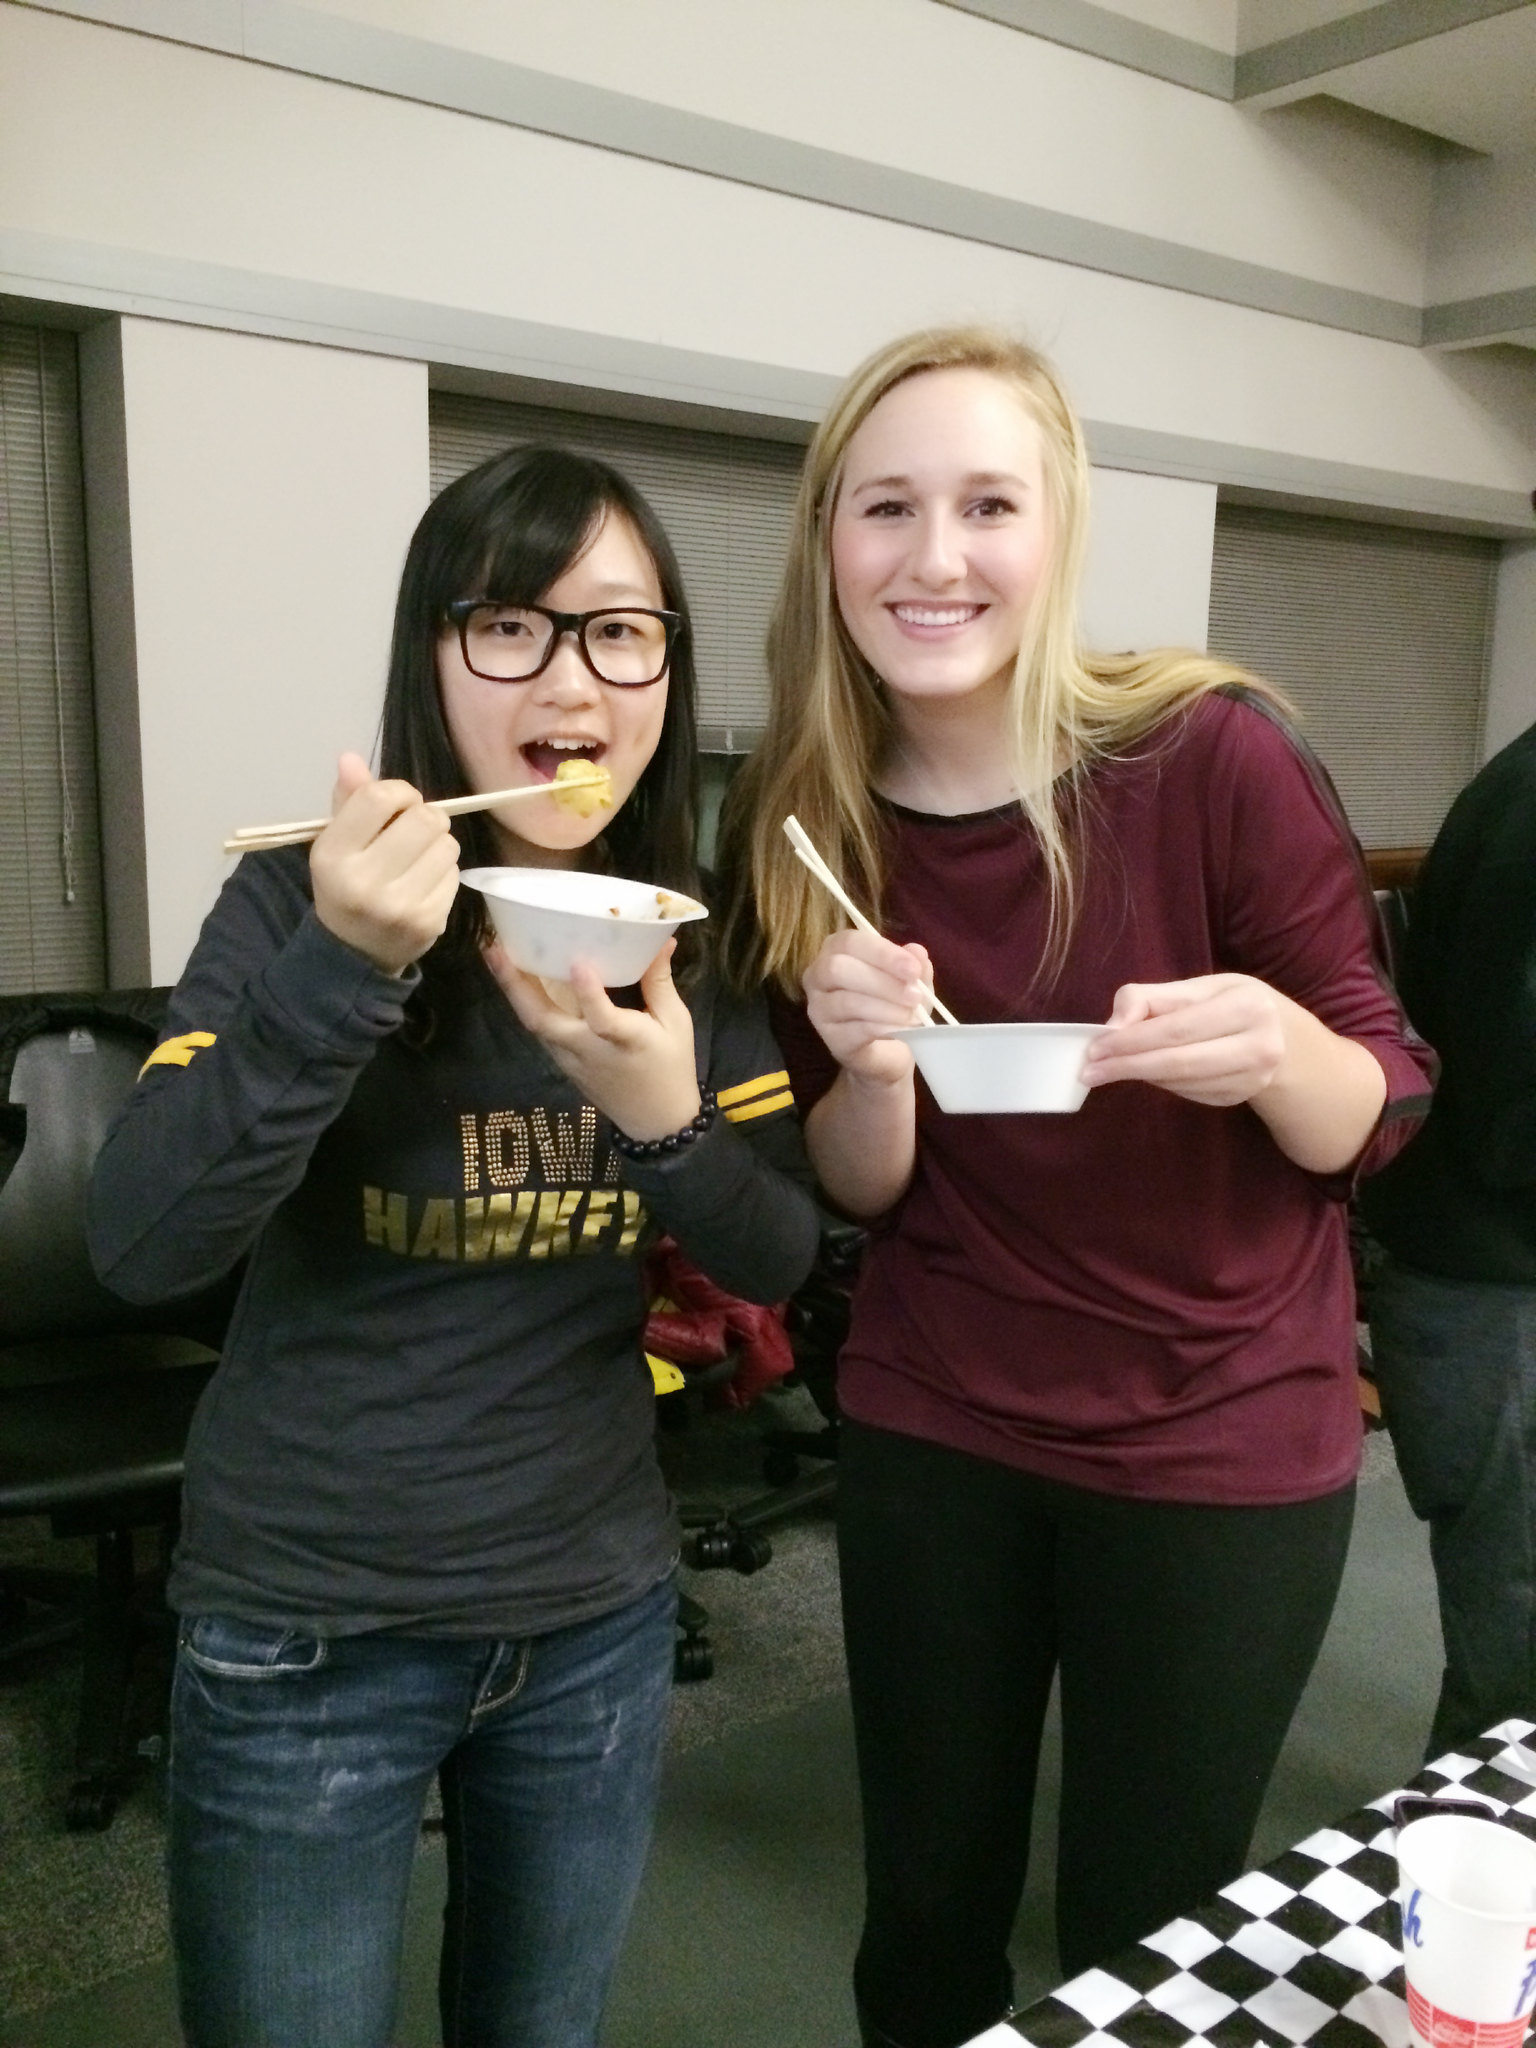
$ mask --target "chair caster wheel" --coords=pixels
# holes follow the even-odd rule
[[[769,1449],[764,1455],[762,1469],[765,1482],[771,1486],[780,1487],[789,1485],[800,1475],[800,1460],[794,1451],[776,1446]]]
[[[732,1562],[734,1545],[733,1535],[729,1528],[716,1526],[700,1530],[693,1539],[691,1563],[698,1570],[722,1569]]]
[[[677,1683],[697,1682],[708,1678],[713,1674],[713,1651],[708,1639],[702,1636],[695,1636],[679,1642],[675,1648],[674,1676]]]
[[[765,1567],[771,1560],[773,1552],[770,1540],[757,1530],[739,1532],[732,1547],[730,1561],[732,1568],[741,1576],[749,1576]]]
[[[110,1786],[97,1779],[85,1779],[72,1786],[67,1798],[65,1816],[67,1830],[74,1832],[103,1832],[110,1826],[118,1803],[118,1794]]]

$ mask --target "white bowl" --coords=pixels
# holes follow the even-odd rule
[[[888,1035],[911,1046],[917,1066],[941,1110],[951,1113],[1073,1112],[1080,1107],[1088,1091],[1080,1075],[1088,1044],[1104,1027],[1092,1024],[1003,1022],[984,1024],[903,1028]]]
[[[576,961],[590,963],[607,987],[629,986],[637,982],[680,923],[707,917],[707,910],[691,898],[644,883],[576,870],[488,866],[463,872],[460,881],[484,894],[499,941],[517,967],[548,981],[568,982]]]

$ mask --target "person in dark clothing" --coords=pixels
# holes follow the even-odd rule
[[[1374,1372],[1410,1503],[1429,1527],[1446,1663],[1426,1753],[1442,1754],[1508,1716],[1536,1712],[1536,731],[1534,725],[1487,763],[1453,804],[1413,887],[1399,985],[1411,1019],[1442,1057],[1442,1078],[1422,1134],[1361,1195],[1362,1216],[1389,1256],[1372,1283],[1369,1306]]]
[[[451,485],[424,514],[403,569],[377,778],[344,755],[330,823],[311,848],[246,855],[224,887],[172,999],[166,1034],[101,1154],[91,1194],[92,1249],[103,1280],[133,1300],[173,1296],[249,1260],[223,1356],[193,1425],[171,1595],[181,1615],[169,1772],[169,1859],[183,2026],[193,2048],[383,2048],[392,2031],[406,1890],[429,1786],[439,1781],[449,1863],[439,2002],[449,2048],[590,2048],[649,1840],[675,1639],[677,1523],[655,1460],[640,1254],[660,1228],[725,1289],[767,1303],[788,1295],[810,1270],[819,1230],[792,1101],[762,1005],[728,995],[698,944],[673,982],[669,943],[626,1004],[578,965],[569,994],[519,974],[490,940],[479,894],[456,890],[460,850],[476,865],[590,866],[695,893],[693,676],[681,582],[665,533],[624,478],[588,458],[539,448],[498,457]],[[583,815],[537,800],[450,822],[422,800],[550,781],[573,755],[610,771],[616,810]]]
[[[1075,619],[1088,467],[1078,423],[1047,364],[1006,337],[964,330],[910,336],[870,358],[835,401],[808,458],[771,649],[774,708],[728,823],[734,972],[777,980],[779,1034],[826,1192],[872,1228],[840,1370],[839,1544],[865,1832],[867,1907],[853,1984],[869,2048],[953,2048],[1001,2017],[1012,1995],[1007,1946],[1024,1881],[1040,1727],[1059,1668],[1065,1750],[1055,1906],[1061,1962],[1075,1976],[1237,1876],[1270,1773],[1325,1630],[1347,1546],[1360,1441],[1344,1194],[1408,1135],[1428,1087],[1428,1066],[1374,957],[1370,890],[1334,793],[1271,691],[1226,663],[1171,649],[1111,658],[1079,651]],[[942,1115],[891,1030],[922,1022],[935,986],[963,1022],[1109,1020],[1088,1049],[1088,1100],[1074,1116]],[[846,931],[779,833],[792,810],[889,937]]]

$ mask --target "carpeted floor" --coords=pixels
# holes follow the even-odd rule
[[[714,1573],[689,1582],[710,1610],[717,1676],[678,1692],[657,1844],[615,1990],[604,2048],[847,2048],[853,2033],[845,1978],[859,1919],[858,1833],[851,1741],[838,1635],[830,1519],[823,1509],[774,1533],[775,1560],[756,1578]],[[105,1835],[67,1836],[59,1826],[55,1800],[67,1774],[73,1669],[61,1655],[0,1678],[0,2048],[172,2048],[177,2038],[164,1931],[156,1783],[151,1771]],[[1438,1681],[1439,1645],[1424,1535],[1408,1513],[1385,1438],[1371,1439],[1349,1571],[1330,1635],[1281,1761],[1253,1851],[1258,1861],[1416,1768]],[[432,1974],[442,1877],[441,1848],[426,1842],[412,1892],[398,2041],[405,2048],[436,2042]],[[1015,1941],[1021,1992],[1032,1996],[1054,1982],[1048,1871],[1058,1769],[1054,1724],[1043,1759],[1034,1866]],[[756,1436],[740,1422],[697,1429],[686,1438],[686,1492],[735,1501],[758,1489]]]
[[[0,1667],[0,2027],[165,1957],[167,1940],[161,1868],[163,1841],[158,1773],[149,1766],[104,1834],[70,1834],[62,1826],[61,1800],[69,1778],[79,1660],[67,1650]],[[844,1688],[844,1673],[836,1607],[829,1510],[823,1507],[771,1531],[774,1557],[765,1572],[745,1578],[729,1570],[687,1576],[686,1585],[708,1609],[716,1675],[704,1683],[679,1687],[673,1701],[670,1750],[674,1756]],[[763,1494],[761,1432],[776,1425],[816,1429],[821,1419],[802,1389],[763,1399],[749,1416],[697,1415],[686,1432],[661,1437],[662,1454],[676,1490],[689,1501],[736,1505]],[[90,1570],[90,1546],[53,1542],[45,1521],[0,1523],[0,1564],[25,1561]],[[143,1698],[136,1703],[143,1736],[153,1740],[158,1702],[153,1668],[143,1674]],[[422,1853],[429,1863],[438,1852],[429,1839]]]

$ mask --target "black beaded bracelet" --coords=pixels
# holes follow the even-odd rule
[[[700,1110],[690,1123],[678,1131],[654,1140],[634,1140],[616,1128],[612,1132],[612,1146],[621,1156],[636,1161],[651,1161],[675,1154],[689,1146],[710,1129],[717,1116],[718,1106],[714,1091],[703,1091]]]

